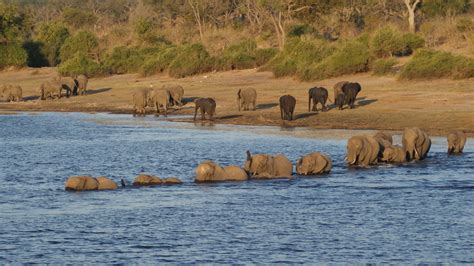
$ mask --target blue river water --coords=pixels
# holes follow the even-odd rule
[[[35,114],[22,113],[15,115],[0,115],[0,263],[109,263],[141,263],[398,263],[474,263],[474,139],[469,139],[462,156],[446,156],[446,138],[435,137],[429,156],[425,161],[397,166],[380,165],[366,169],[348,169],[344,161],[347,138],[362,132],[338,130],[333,131],[177,123],[159,120],[155,117],[133,118],[129,115],[62,113],[47,113]],[[317,150],[330,155],[334,163],[332,173],[319,177],[297,177],[287,180],[235,182],[214,184],[194,184],[193,179],[195,167],[204,160],[214,160],[222,165],[243,164],[247,148],[255,153],[283,153],[294,162],[302,155]],[[130,181],[142,171],[162,177],[177,176],[185,182],[181,186],[122,188],[114,191],[64,192],[64,183],[70,175],[105,175],[119,183],[121,177]]]

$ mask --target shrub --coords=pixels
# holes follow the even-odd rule
[[[43,48],[44,44],[42,42],[34,41],[28,41],[23,44],[23,47],[27,53],[27,65],[31,67],[39,67],[48,66],[49,64],[46,57],[43,53]]]
[[[203,45],[199,44],[188,44],[180,47],[178,49],[176,57],[170,63],[168,71],[169,75],[173,77],[180,78],[187,76],[205,72],[211,70],[211,58],[206,50]]]
[[[240,42],[232,45],[231,45],[224,50],[221,57],[217,59],[217,63],[216,64],[218,69],[226,70],[233,69],[243,69],[252,68],[256,66],[256,60],[255,55],[257,48],[256,42],[251,40],[244,40]]]
[[[86,11],[86,9],[70,8],[66,8],[62,13],[63,18],[64,22],[73,27],[77,28],[86,27],[94,25],[97,21],[98,18],[91,12],[90,11]]]
[[[456,15],[467,12],[470,6],[470,0],[424,0],[422,7],[423,13],[424,13],[431,17],[439,16]]]
[[[28,57],[28,55],[26,51],[20,44],[16,43],[12,43],[8,44],[0,44],[0,69],[6,67],[11,66],[22,67],[26,65]]]
[[[310,25],[306,24],[297,24],[292,26],[291,26],[288,32],[288,36],[291,37],[299,37],[303,35],[312,34],[316,33],[317,32],[315,28]]]
[[[399,31],[391,27],[382,27],[375,32],[369,42],[370,50],[373,55],[377,57],[388,57],[393,55],[397,52],[404,50],[405,48],[401,34]]]
[[[458,55],[454,55],[450,53],[425,49],[423,49],[418,51],[409,63],[404,66],[400,75],[400,79],[424,79],[448,77],[453,78],[467,78],[474,77],[474,59]]]
[[[256,65],[258,66],[262,66],[269,62],[277,53],[278,50],[275,48],[260,48],[262,49],[257,49],[255,52],[255,57]]]
[[[92,60],[84,53],[78,52],[73,57],[66,61],[61,63],[59,66],[58,71],[63,75],[73,76],[76,75],[84,74],[89,77],[97,76],[103,74],[103,68],[96,62]]]
[[[106,57],[104,61],[104,67],[112,74],[122,74],[127,73],[138,72],[139,69],[144,59],[140,54],[138,49],[134,47],[128,48],[130,47],[120,46],[114,48]]]
[[[171,63],[176,57],[178,52],[178,48],[174,47],[169,47],[164,49],[158,54],[154,56],[148,58],[140,68],[140,74],[143,76],[148,76],[163,72],[168,68]]]
[[[351,41],[344,44],[334,53],[320,62],[315,63],[311,65],[302,72],[298,73],[298,77],[303,80],[315,80],[338,76],[346,74],[350,74],[367,71],[368,62],[370,57],[367,46],[360,42]]]
[[[402,41],[404,46],[408,49],[412,51],[424,47],[425,43],[425,41],[421,36],[411,33],[407,33],[402,36]]]
[[[92,33],[87,31],[80,31],[75,35],[66,39],[63,45],[60,50],[60,57],[62,62],[64,62],[71,58],[75,56],[78,52],[83,54],[88,55],[95,53],[98,47],[98,40],[96,36]]]
[[[392,67],[398,63],[396,59],[394,58],[390,58],[386,59],[379,59],[375,60],[372,64],[372,70],[375,76],[376,75],[384,75],[388,74],[392,72]]]
[[[41,47],[41,51],[47,59],[49,66],[55,66],[60,63],[59,55],[61,46],[63,45],[65,41],[70,35],[68,29],[62,23],[56,22],[51,23],[45,23],[40,25],[38,33],[37,40],[42,43]]]

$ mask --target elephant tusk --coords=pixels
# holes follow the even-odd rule
[[[418,159],[422,159],[421,158],[418,153],[416,147],[414,150],[415,154]]]

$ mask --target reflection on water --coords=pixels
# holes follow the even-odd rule
[[[432,150],[428,159],[419,163],[409,163],[399,167],[385,165],[363,169],[348,169],[343,162],[347,137],[368,131],[294,129],[270,127],[211,125],[166,122],[153,117],[137,118],[123,115],[47,113],[33,116],[28,114],[0,115],[0,262],[108,263],[193,262],[209,263],[370,262],[400,263],[473,262],[474,232],[474,176],[472,168],[474,161],[474,140],[469,139],[463,156],[447,156],[445,138],[433,138]],[[290,180],[260,181],[197,185],[192,183],[194,167],[201,161],[210,159],[222,164],[242,164],[247,148],[255,153],[284,153],[294,162],[301,155],[314,151],[327,152],[335,162],[333,171],[322,178],[295,178]],[[86,174],[96,176],[105,175],[118,182],[123,177],[130,180],[142,171],[165,177],[177,176],[187,183],[174,187],[130,188],[99,192],[68,193],[63,190],[64,182],[69,175]]]

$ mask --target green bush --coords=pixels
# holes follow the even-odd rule
[[[369,42],[370,50],[373,55],[377,57],[387,57],[392,56],[396,53],[401,51],[405,49],[405,47],[401,33],[397,30],[391,27],[382,27],[375,32],[371,38]]]
[[[330,56],[324,59],[320,62],[316,62],[297,74],[301,80],[316,80],[339,76],[341,75],[350,74],[367,71],[370,55],[368,51],[368,47],[360,42],[352,41],[343,44],[341,47]]]
[[[242,69],[246,69],[256,67],[256,58],[255,56],[257,48],[256,42],[251,40],[245,40],[238,43],[231,45],[224,50],[221,57],[217,59],[216,66],[219,70]]]
[[[78,52],[86,55],[90,55],[97,52],[98,44],[98,40],[96,36],[92,33],[87,31],[81,31],[77,33],[77,34],[66,39],[63,45],[60,50],[60,56],[61,62],[64,62],[71,58],[75,56]]]
[[[420,36],[412,33],[407,33],[402,36],[402,42],[405,47],[411,51],[415,51],[416,49],[423,48],[425,44],[425,40]]]
[[[16,43],[12,43],[8,44],[0,44],[0,69],[5,67],[12,66],[21,67],[26,66],[28,57],[28,55],[26,51],[20,44]]]
[[[372,64],[372,70],[375,76],[376,75],[384,75],[388,74],[392,72],[392,67],[398,63],[398,61],[394,58],[390,58],[386,59],[379,59],[375,60]]]
[[[455,15],[467,12],[470,6],[470,0],[425,0],[423,2],[422,9],[423,13],[430,17],[440,16]]]
[[[316,33],[317,31],[315,28],[310,25],[306,24],[297,24],[292,26],[291,26],[288,32],[288,36],[291,37],[299,37],[303,35],[312,34]]]
[[[65,25],[56,21],[51,23],[45,23],[40,25],[38,33],[37,40],[42,43],[41,50],[42,54],[46,57],[49,66],[55,66],[60,63],[59,55],[60,49],[64,43],[66,39],[70,36],[69,32]]]
[[[168,69],[171,63],[177,56],[178,48],[174,47],[169,47],[164,49],[158,54],[154,56],[148,58],[140,68],[140,74],[143,76],[148,76],[164,72],[167,68]]]
[[[180,78],[187,76],[205,72],[211,70],[212,65],[211,58],[209,54],[206,50],[203,45],[199,44],[188,44],[180,47],[178,49],[176,57],[170,63],[168,71],[169,75],[173,77]]]
[[[255,57],[256,65],[258,66],[262,66],[266,64],[277,54],[278,50],[275,48],[260,48],[255,51]]]
[[[106,55],[104,62],[104,67],[112,74],[120,74],[138,72],[139,69],[144,59],[140,54],[138,49],[135,47],[130,47],[120,46],[112,49],[110,53]]]
[[[66,61],[60,64],[58,70],[61,75],[68,76],[72,76],[77,75],[84,74],[89,77],[97,76],[103,74],[104,71],[100,64],[92,60],[84,53],[78,52],[73,57]]]
[[[458,55],[454,55],[450,53],[425,49],[420,49],[415,55],[410,62],[404,66],[400,75],[400,79],[419,79],[442,78],[469,78],[474,77],[474,59]]]
[[[91,11],[87,11],[86,9],[71,8],[67,8],[62,12],[63,20],[64,22],[73,27],[77,28],[93,26],[97,21],[98,19]]]

